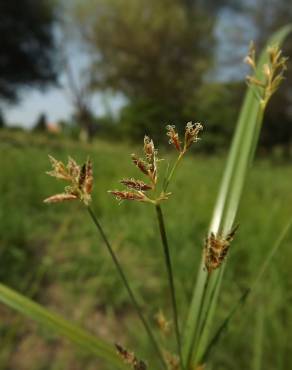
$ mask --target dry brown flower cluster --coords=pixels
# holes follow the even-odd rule
[[[167,192],[166,191],[167,186],[178,163],[182,157],[191,146],[191,145],[199,140],[198,136],[203,127],[200,123],[196,123],[188,122],[185,129],[184,142],[182,146],[179,139],[179,135],[176,131],[174,125],[169,125],[166,127],[167,131],[166,135],[169,137],[169,143],[172,144],[179,153],[178,159],[170,172],[168,177],[163,180],[166,185],[158,197],[151,198],[146,192],[156,190],[158,179],[158,164],[159,160],[157,155],[157,151],[152,140],[147,136],[144,137],[144,148],[143,146],[144,157],[140,158],[136,154],[132,154],[132,161],[137,168],[148,178],[149,183],[133,178],[126,178],[120,181],[120,183],[126,186],[127,190],[114,190],[108,191],[120,201],[125,200],[133,200],[155,204],[168,199],[171,193]]]
[[[143,149],[144,155],[143,159],[134,154],[131,155],[133,164],[147,177],[149,182],[147,183],[141,180],[136,179],[132,178],[126,178],[120,181],[121,184],[125,185],[128,190],[114,190],[108,192],[116,197],[116,199],[120,201],[125,200],[133,200],[145,202],[155,203],[159,200],[163,200],[167,199],[170,194],[163,194],[157,199],[152,199],[145,193],[148,191],[152,191],[156,189],[157,182],[158,178],[158,164],[159,160],[157,155],[157,151],[152,140],[148,136],[144,136],[144,145]]]
[[[90,160],[87,160],[81,167],[75,162],[76,161],[69,156],[67,165],[51,156],[49,156],[50,161],[52,165],[52,170],[47,172],[47,174],[58,179],[66,181],[70,183],[70,185],[66,186],[63,193],[56,194],[44,200],[45,203],[56,203],[78,199],[84,203],[85,205],[89,205],[91,199],[91,195],[93,187],[93,175],[92,164]]]
[[[246,77],[248,84],[254,87],[256,95],[259,99],[263,107],[265,107],[271,97],[278,88],[280,84],[284,78],[283,75],[287,67],[286,65],[288,58],[282,56],[282,52],[280,48],[276,45],[268,47],[267,51],[269,58],[269,62],[262,65],[262,69],[260,74],[256,72],[257,66],[255,46],[253,42],[251,42],[249,52],[244,61],[253,69],[254,75]]]
[[[206,238],[204,250],[204,254],[205,266],[209,274],[210,273],[221,266],[225,259],[230,248],[230,244],[234,238],[236,232],[238,228],[238,224],[236,227],[231,230],[226,237],[220,236],[221,235],[216,236],[213,232]]]
[[[183,154],[189,149],[192,144],[192,143],[196,143],[199,139],[198,135],[203,129],[202,123],[195,123],[189,122],[186,124],[184,140],[184,145],[182,146],[179,138],[179,134],[177,133],[174,125],[169,125],[166,127],[167,131],[167,135],[170,139],[169,138],[169,143],[173,145],[176,149],[176,150],[182,154]]]
[[[115,344],[117,351],[118,355],[122,358],[124,362],[131,366],[134,370],[145,370],[148,368],[147,367],[144,361],[137,359],[137,358],[134,353],[129,351],[118,344]]]
[[[162,310],[159,310],[157,314],[155,316],[155,320],[158,327],[160,331],[163,335],[168,335],[170,332],[170,323],[166,318]]]

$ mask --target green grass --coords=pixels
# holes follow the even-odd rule
[[[145,351],[146,339],[110,259],[85,210],[76,202],[50,206],[41,203],[44,198],[62,189],[62,185],[44,174],[49,168],[47,153],[64,160],[68,154],[82,162],[89,155],[94,163],[95,184],[93,205],[117,252],[149,318],[162,307],[170,318],[166,277],[154,209],[146,204],[124,203],[120,205],[108,194],[106,190],[119,188],[118,179],[138,174],[131,162],[129,154],[140,149],[120,144],[112,144],[98,141],[91,145],[82,145],[67,141],[19,133],[13,134],[2,132],[0,138],[1,197],[0,202],[0,281],[27,294],[56,311],[79,322],[93,332],[105,337],[109,342],[119,341],[129,346],[143,358],[150,356]],[[292,166],[259,159],[248,178],[238,218],[240,228],[230,254],[215,324],[219,326],[237,298],[256,274],[257,270],[291,213],[292,195],[291,190]],[[289,368],[292,345],[292,328],[291,287],[292,249],[288,239],[284,244],[265,278],[260,290],[236,316],[228,332],[217,347],[213,360],[218,370],[251,368],[253,363],[256,321],[255,308],[264,304],[265,312],[262,367],[266,369],[285,369]],[[174,261],[180,316],[185,317],[200,259],[203,244],[223,169],[225,157],[205,157],[195,154],[184,160],[170,189],[174,195],[164,206],[172,256]],[[97,369],[96,361],[86,357],[73,347],[38,329],[4,307],[0,307],[0,369],[72,369]],[[94,245],[101,249],[96,253]],[[161,157],[170,156],[160,152]]]

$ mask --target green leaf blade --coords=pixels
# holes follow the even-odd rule
[[[254,156],[260,133],[263,118],[260,114],[260,104],[250,87],[247,90],[237,123],[236,129],[228,157],[222,180],[209,229],[209,232],[227,234],[233,226],[239,206],[248,170]],[[200,358],[198,347],[204,352],[204,348],[207,344],[211,328],[212,319],[216,306],[224,271],[225,265],[221,266],[220,270],[213,272],[208,285],[208,289],[215,294],[203,294],[208,274],[204,269],[204,264],[202,260],[199,270],[196,285],[194,289],[186,324],[185,326],[183,355],[185,361],[192,362],[196,358]],[[267,44],[268,45],[282,44],[284,40],[292,30],[292,25],[289,24],[272,35]],[[262,72],[262,65],[267,62],[268,55],[265,48],[259,59],[256,75],[260,76]],[[206,329],[202,333],[200,342],[194,348],[194,338],[196,338],[196,332],[201,326],[203,320]],[[203,302],[202,300],[202,296],[211,297],[213,299]],[[207,312],[207,317],[200,317],[200,312]],[[197,309],[203,304],[207,306],[202,310]]]
[[[94,355],[106,361],[111,364],[116,368],[123,370],[128,369],[118,356],[113,346],[98,338],[92,335],[83,329],[74,324],[71,323],[60,316],[50,311],[33,301],[2,284],[0,284],[0,302],[24,315],[24,316],[28,317],[44,327],[67,339],[78,346],[85,351]]]

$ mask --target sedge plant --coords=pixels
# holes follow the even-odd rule
[[[146,317],[116,252],[112,246],[106,232],[91,205],[94,180],[92,163],[89,159],[82,165],[77,164],[75,160],[69,157],[67,165],[50,156],[52,170],[47,174],[68,183],[63,192],[45,199],[45,203],[49,204],[70,201],[81,201],[88,213],[110,255],[126,291],[152,346],[154,359],[140,359],[132,352],[119,343],[110,344],[93,336],[70,322],[5,286],[0,283],[0,301],[70,340],[85,350],[92,353],[108,362],[113,368],[143,370],[155,368],[170,370],[202,370],[208,366],[213,350],[230,321],[256,287],[267,269],[273,256],[277,251],[291,228],[292,219],[286,226],[265,260],[253,282],[244,292],[221,324],[213,330],[212,320],[216,307],[227,259],[238,231],[238,226],[235,220],[248,170],[254,156],[265,111],[270,99],[280,86],[286,66],[286,58],[283,57],[279,46],[291,30],[292,26],[287,26],[274,35],[259,59],[256,58],[255,49],[253,43],[245,60],[252,69],[252,74],[247,78],[248,90],[243,106],[227,163],[209,231],[202,249],[202,259],[184,327],[177,303],[173,265],[171,250],[174,246],[170,245],[162,203],[176,195],[171,193],[170,187],[179,164],[192,145],[197,142],[203,127],[200,123],[187,123],[182,141],[174,126],[167,126],[167,135],[178,156],[172,165],[168,165],[164,175],[161,171],[160,164],[161,160],[152,140],[146,135],[144,139],[143,158],[132,153],[132,162],[145,179],[125,178],[120,181],[125,189],[109,191],[119,201],[134,201],[152,206],[158,225],[172,311],[172,326],[161,310],[156,317],[158,326],[162,332],[169,332],[173,326],[176,345],[175,351],[160,343]]]

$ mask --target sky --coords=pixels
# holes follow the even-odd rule
[[[246,23],[246,19],[227,9],[223,9],[219,15],[215,31],[215,35],[219,45],[216,55],[216,67],[212,74],[213,78],[224,81],[236,78],[242,78],[246,71],[244,64],[240,64],[244,55],[246,54],[248,45],[246,40],[250,40],[254,34],[254,29],[251,25]],[[45,113],[49,123],[55,123],[61,120],[67,120],[72,116],[73,110],[72,101],[69,97],[65,89],[61,87],[51,87],[42,92],[33,88],[23,91],[19,104],[5,107],[3,111],[5,119],[8,125],[20,125],[26,128],[32,127],[35,123],[40,114]],[[92,100],[92,109],[96,115],[102,115],[110,110],[112,114],[116,114],[123,105],[125,100],[119,95],[113,96],[109,95],[95,94]],[[74,58],[69,59],[74,61],[74,65],[70,65],[76,77],[88,65],[88,61],[81,50],[76,49],[74,52]],[[61,83],[66,81],[64,74],[60,79]],[[231,48],[235,43],[236,47]],[[237,47],[242,44],[244,47]]]

